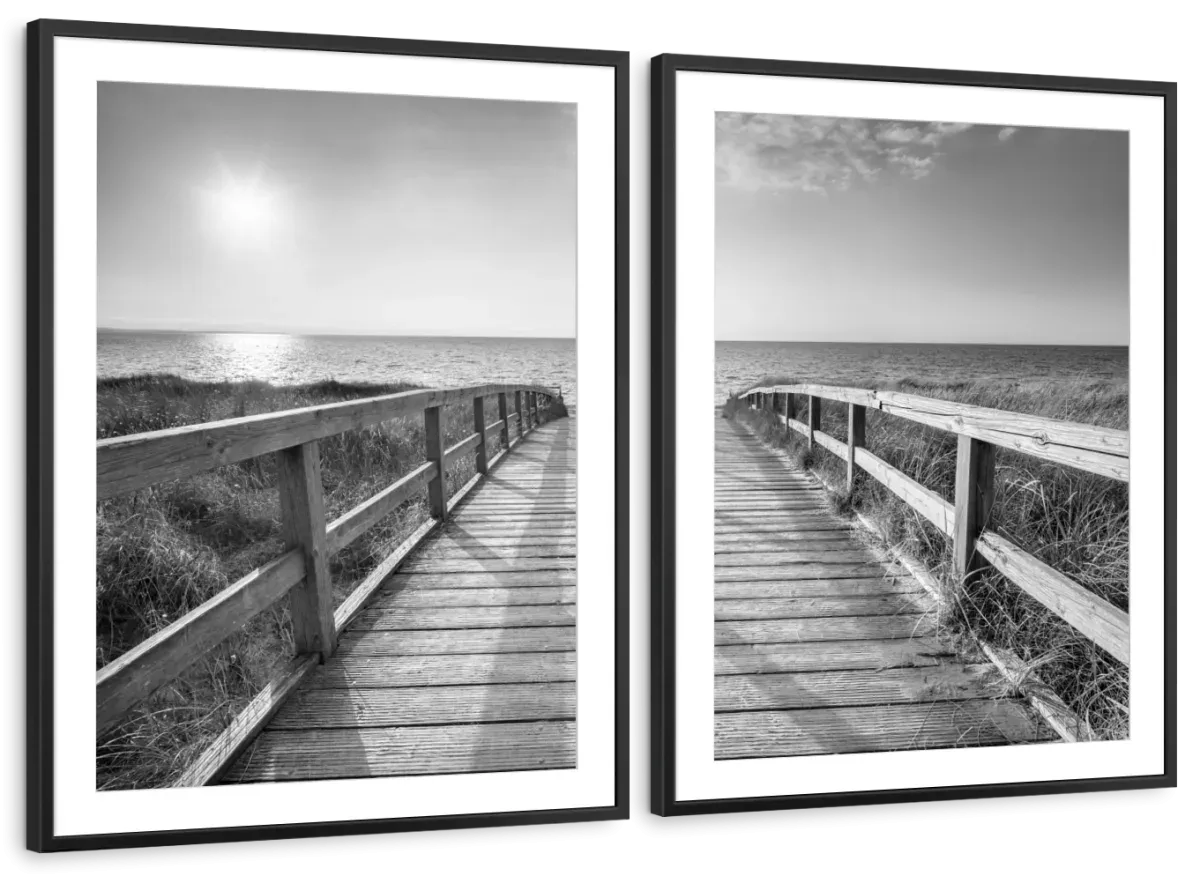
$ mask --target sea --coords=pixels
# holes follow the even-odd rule
[[[731,392],[742,391],[765,378],[789,378],[817,383],[846,384],[873,387],[906,378],[941,380],[997,379],[1024,381],[1081,378],[1128,383],[1128,346],[1048,346],[790,342],[721,342],[716,343],[715,405],[723,402]]]
[[[383,383],[402,382],[441,388],[500,382],[541,384],[560,388],[568,406],[576,403],[576,343],[574,339],[341,336],[321,336],[255,333],[100,331],[97,338],[97,370],[100,378],[146,373],[168,373],[195,380],[214,381],[261,380],[276,385],[297,385],[331,378],[345,382]]]

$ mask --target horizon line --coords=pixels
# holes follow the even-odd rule
[[[843,340],[771,339],[724,339],[718,338],[715,343],[761,343],[774,344],[787,343],[871,345],[876,344],[899,345],[933,345],[980,346],[1081,347],[1130,347],[1129,342],[1120,343],[1080,342],[1049,342],[987,341],[951,341],[947,340],[889,341],[882,340],[860,341]]]
[[[577,340],[576,336],[445,334],[393,334],[374,332],[357,333],[351,332],[295,331],[215,328],[165,328],[98,326],[97,332],[131,333],[218,334],[275,335],[297,337],[364,337],[387,338],[439,338],[525,340]]]

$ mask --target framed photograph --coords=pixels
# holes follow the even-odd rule
[[[41,851],[627,818],[627,398],[628,56],[623,52],[39,20],[28,28],[29,426],[28,846]]]
[[[653,666],[654,812],[667,815],[1172,786],[1176,783],[1176,207],[1176,86],[1168,83],[665,55],[653,61],[653,398]]]

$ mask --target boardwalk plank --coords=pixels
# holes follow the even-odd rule
[[[949,702],[718,714],[715,718],[716,759],[774,757],[999,745],[1052,740],[1048,733],[1033,720],[1028,709],[1013,700],[980,700]]]
[[[528,653],[445,655],[393,655],[376,651],[365,653],[339,654],[334,660],[312,672],[302,686],[306,689],[329,688],[399,687],[481,684],[505,685],[519,683],[572,681],[575,677],[576,657],[572,651]]]
[[[933,599],[901,565],[882,560],[845,519],[833,516],[820,484],[807,472],[795,470],[741,426],[718,417],[716,423],[714,666],[715,754],[718,759],[790,756],[1024,742],[1049,738],[1045,727],[990,667],[964,664],[952,647],[940,639]]]
[[[369,728],[263,732],[226,778],[230,782],[303,780],[556,769],[569,769],[575,766],[576,730],[572,720],[502,724],[393,728]]]
[[[927,667],[720,676],[716,678],[715,707],[716,712],[758,711],[778,709],[813,709],[843,706],[870,705],[990,698],[1005,695],[1008,686],[992,664],[971,664],[943,663]]]
[[[574,683],[495,684],[397,688],[332,688],[303,690],[292,696],[272,722],[272,730],[307,730],[327,728],[382,727],[481,723],[485,722],[572,719],[575,713],[576,693]]]
[[[401,564],[342,634],[337,654],[310,673],[225,777],[227,781],[275,781],[517,770],[574,768],[575,760],[576,669],[576,493],[573,419],[546,423],[525,437],[452,509],[450,519],[436,527],[420,550]]]

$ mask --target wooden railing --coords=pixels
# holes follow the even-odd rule
[[[397,564],[429,533],[512,446],[550,414],[552,400],[561,398],[556,390],[538,385],[494,384],[447,390],[419,390],[101,440],[97,444],[97,496],[102,499],[271,453],[276,454],[283,537],[290,548],[102,668],[96,675],[97,731],[113,726],[130,708],[173,679],[264,610],[288,595],[297,657],[284,675],[237,721],[254,724],[265,710],[277,707],[281,690],[290,691],[308,668],[334,654],[340,633]],[[423,411],[428,461],[327,525],[321,486],[320,439]],[[334,606],[329,563],[331,556],[359,537],[425,487],[431,516],[341,603]],[[444,447],[442,414],[445,404],[473,401],[474,432],[449,448]],[[448,493],[447,472],[452,463],[474,451],[476,475],[452,498]],[[211,779],[230,746],[218,744],[181,784],[202,783]],[[485,398],[498,395],[499,420],[487,425],[484,410]],[[499,431],[501,449],[495,458],[487,458],[488,437]],[[514,398],[514,412],[508,413],[508,395]],[[247,728],[234,726],[235,736]]]
[[[853,490],[855,467],[868,473],[937,528],[951,541],[954,570],[960,578],[976,574],[985,562],[1096,644],[1126,665],[1129,661],[1129,615],[987,527],[995,496],[995,451],[997,446],[1121,481],[1129,481],[1129,432],[928,398],[897,392],[808,384],[756,387],[738,396],[756,408],[773,412],[788,428],[806,436],[810,449],[818,445],[840,457],[847,465],[847,490]],[[955,493],[953,504],[867,450],[865,414],[867,407],[958,435]],[[821,430],[822,399],[848,404],[847,441],[842,442]],[[808,424],[796,419],[798,397],[808,398]]]

